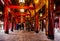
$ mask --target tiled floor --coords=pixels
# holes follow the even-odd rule
[[[41,32],[37,33],[36,33],[32,31],[33,32],[21,31],[14,30],[14,32],[9,31],[11,32],[9,34],[5,34],[2,30],[2,33],[0,30],[0,41],[51,41],[53,40],[47,39],[47,36],[43,35],[45,34]]]
[[[57,28],[53,29],[55,30],[54,36],[55,34],[55,40],[53,41],[60,41],[60,30]]]

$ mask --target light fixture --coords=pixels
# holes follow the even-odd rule
[[[19,4],[21,1],[21,3],[25,3],[25,0],[19,0]]]
[[[60,17],[57,16],[53,19],[58,19]]]
[[[44,21],[45,22],[46,22],[45,18]]]
[[[34,4],[35,2],[36,4],[40,1],[38,0],[34,0]]]
[[[40,13],[40,17],[42,17],[42,13]]]
[[[56,5],[54,3],[54,11],[56,9]]]
[[[24,12],[24,9],[20,9],[20,12]]]
[[[2,11],[0,11],[0,14],[2,14]]]

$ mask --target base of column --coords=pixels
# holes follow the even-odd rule
[[[37,31],[34,32],[39,33],[38,29]]]
[[[45,35],[48,36],[48,32],[45,32]]]
[[[50,39],[54,40],[54,35],[48,35],[48,39]]]
[[[17,30],[16,27],[15,30]]]
[[[5,31],[6,34],[9,34],[9,31]]]
[[[13,32],[13,29],[10,30]]]
[[[13,31],[13,26],[11,29],[12,33]]]

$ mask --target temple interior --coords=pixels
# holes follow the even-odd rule
[[[59,39],[60,35],[60,0],[0,0],[0,41],[60,41],[60,37]]]

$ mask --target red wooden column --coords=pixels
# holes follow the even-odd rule
[[[14,22],[13,26],[16,31],[16,18],[12,19],[14,20]]]
[[[4,10],[4,27],[5,33],[9,34],[7,33],[9,33],[8,22],[8,7],[5,7]]]
[[[13,31],[14,24],[12,20],[11,25],[12,25],[11,29],[12,33]]]
[[[10,31],[12,27],[12,22],[8,23],[10,24]]]
[[[14,23],[14,28],[16,31],[16,23]]]
[[[36,28],[35,29],[36,33],[38,33],[38,13],[36,13],[35,17],[36,21],[35,19],[36,23],[35,21]]]
[[[49,21],[48,32],[48,38],[50,39],[54,39],[54,15],[53,17],[54,11],[54,0],[49,0],[49,8],[48,6],[49,10],[48,17]]]
[[[48,0],[46,0],[46,4],[45,11],[46,16],[48,16]],[[46,27],[45,34],[48,35],[48,18],[46,18]]]
[[[60,14],[59,16],[59,31],[60,29]]]

